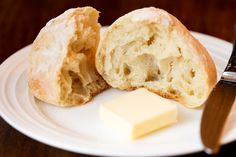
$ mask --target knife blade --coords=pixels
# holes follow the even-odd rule
[[[220,80],[212,91],[205,103],[205,107],[203,111],[201,122],[201,130],[200,128],[201,138],[202,142],[205,148],[205,152],[208,154],[217,154],[220,148],[220,142],[222,131],[223,131],[224,125],[232,107],[235,99],[236,93],[236,45],[234,42],[234,45],[232,53],[226,68]]]

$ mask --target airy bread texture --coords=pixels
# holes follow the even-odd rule
[[[180,21],[165,11],[157,8],[150,7],[136,10],[129,13],[119,18],[109,27],[100,44],[96,56],[96,68],[106,81],[112,87],[124,90],[132,90],[140,87],[144,87],[164,97],[174,99],[185,105],[187,107],[193,108],[199,106],[204,103],[216,82],[216,69],[213,61],[207,51],[191,34]]]
[[[28,81],[30,90],[35,97],[48,103],[61,106],[66,106],[79,105],[89,101],[96,94],[108,87],[106,83],[96,71],[94,59],[100,37],[100,25],[98,22],[99,12],[91,7],[84,7],[82,8],[70,9],[59,16],[49,21],[44,28],[43,27],[33,43],[29,58]]]

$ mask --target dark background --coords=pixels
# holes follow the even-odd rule
[[[166,10],[175,16],[190,30],[200,32],[221,38],[228,41],[232,42],[234,38],[234,24],[236,24],[236,0],[155,0],[105,0],[63,0],[0,0],[0,63],[1,63],[12,54],[19,49],[33,42],[40,29],[45,25],[48,20],[60,14],[69,8],[81,6],[92,6],[101,12],[99,21],[103,25],[109,25],[120,16],[132,10],[148,6],[155,6]],[[33,156],[62,157],[86,157],[86,155],[77,154],[51,147],[31,139],[18,132],[0,118],[0,157],[29,157]],[[223,146],[218,156],[231,157],[236,157],[236,142],[233,143]],[[204,156],[208,156],[204,153],[201,152],[192,154],[186,155],[184,157],[191,156],[195,157]]]

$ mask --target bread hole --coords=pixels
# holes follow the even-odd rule
[[[130,67],[126,64],[124,64],[123,69],[124,75],[129,75],[131,72]]]
[[[173,78],[172,76],[168,77],[167,78],[167,82],[172,82]]]
[[[145,82],[152,81],[158,81],[159,79],[160,74],[160,70],[158,68],[155,72],[155,70],[148,71],[147,76],[145,80]]]
[[[130,65],[134,64],[142,66],[139,68],[152,67],[157,65],[155,64],[156,62],[155,56],[151,54],[144,53],[140,55],[139,55],[133,59],[131,63],[129,63]]]
[[[168,92],[171,94],[176,95],[177,94],[176,90],[175,90],[171,88],[172,89],[168,89]]]
[[[167,74],[171,73],[173,64],[174,64],[174,58],[170,57],[162,59],[159,61],[159,65],[160,71],[162,74],[163,76],[163,74]]]
[[[153,81],[154,80],[154,76],[150,75],[147,75],[146,80],[145,78],[145,82]]]
[[[170,67],[169,73],[170,72],[171,72],[173,68],[174,61],[170,61],[169,65]]]
[[[192,78],[196,77],[195,76],[195,72],[192,68],[190,72]]]
[[[179,97],[180,95],[178,90],[173,88],[174,87],[169,86],[167,89],[167,92],[173,96],[175,97]]]
[[[192,90],[190,90],[189,93],[190,96],[193,96],[194,95],[194,91]]]
[[[180,47],[176,47],[178,48],[178,52],[182,55],[182,49]]]
[[[87,91],[86,93],[86,90],[83,85],[79,77],[75,72],[71,71],[69,71],[69,74],[72,81],[71,87],[72,91],[71,94],[79,94],[86,95]]]
[[[148,74],[145,80],[145,82],[153,81],[157,81],[158,80],[158,76],[154,74]]]
[[[154,39],[155,41],[155,36],[153,35],[148,39],[147,44],[149,47],[152,43],[153,45]]]
[[[116,73],[117,75],[120,71],[120,68],[116,68]]]
[[[182,49],[180,47],[176,47],[178,48],[178,51],[180,55],[178,58],[179,59],[181,59],[183,57],[182,54]]]

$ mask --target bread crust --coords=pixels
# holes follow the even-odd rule
[[[86,27],[86,23],[81,23],[85,17],[88,13],[93,19],[91,21],[96,21],[98,17],[98,11],[91,7],[85,7],[81,8],[70,9],[54,19],[50,20],[46,25],[39,33],[32,45],[31,51],[29,55],[28,81],[28,85],[31,92],[35,97],[45,102],[55,105],[64,107],[69,106],[80,105],[85,103],[92,99],[95,95],[109,87],[97,72],[94,64],[96,50],[100,39],[100,26],[98,23],[94,24],[94,30],[96,34],[94,35],[94,39],[87,39],[89,40],[93,40],[94,44],[89,51],[79,51],[79,47],[75,47],[73,51],[73,47],[69,44],[71,44],[78,38],[83,38],[79,36],[83,33],[80,32],[82,26]],[[77,95],[76,99],[69,103],[62,98],[63,86],[63,82],[68,82],[67,78],[63,74],[63,68],[66,64],[74,61],[76,65],[83,64],[79,62],[85,62],[85,58],[90,67],[84,67],[91,70],[91,78],[93,78],[100,84],[85,96],[81,94]],[[74,51],[78,50],[80,54],[76,56]],[[79,55],[83,57],[81,58],[83,59],[75,60]],[[86,42],[83,44],[87,44]]]
[[[136,10],[129,13],[121,17],[114,22],[108,29],[104,36],[102,41],[100,43],[96,56],[96,67],[101,76],[105,79],[110,86],[120,89],[125,90],[132,90],[138,87],[115,87],[110,77],[106,75],[104,67],[104,59],[106,55],[104,50],[108,42],[108,38],[113,31],[120,25],[122,25],[122,22],[126,20],[135,21],[147,21],[159,24],[168,25],[174,30],[178,33],[178,35],[183,37],[185,41],[188,41],[188,43],[192,48],[196,50],[195,58],[195,62],[199,64],[204,70],[208,77],[206,86],[208,87],[207,92],[208,96],[211,91],[216,83],[216,68],[214,63],[212,59],[208,53],[205,47],[196,39],[192,35],[182,23],[176,18],[174,16],[163,10],[152,7],[148,7],[150,8],[145,8]],[[179,97],[173,97],[173,96],[159,91],[154,88],[150,88],[146,87],[151,91],[155,93],[164,97],[176,100],[183,104],[185,106],[190,108],[194,108],[199,106],[203,104],[189,104],[185,101]]]
[[[174,28],[178,30],[185,39],[185,40],[190,42],[193,47],[197,50],[198,54],[196,55],[198,58],[198,60],[196,62],[201,64],[205,70],[205,73],[206,71],[208,77],[207,82],[208,90],[207,94],[208,96],[216,84],[217,78],[216,68],[214,62],[206,49],[197,39],[193,37],[193,36],[188,30],[177,18],[170,14],[169,15],[173,23]],[[191,104],[187,104],[182,100],[177,98],[177,100],[179,101],[187,107],[192,108],[199,107],[197,106],[192,106]],[[176,98],[172,98],[172,99],[176,99]],[[199,106],[201,105],[203,104],[199,104]]]

